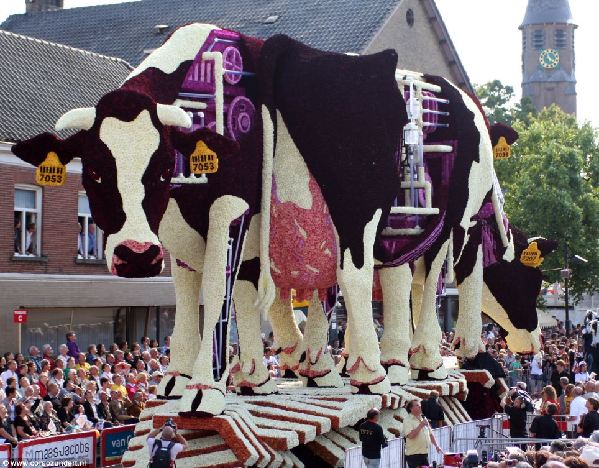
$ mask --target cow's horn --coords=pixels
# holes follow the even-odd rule
[[[184,110],[179,107],[171,105],[157,104],[157,114],[160,121],[164,125],[188,128],[192,127],[192,121],[188,114]]]
[[[71,110],[61,116],[55,125],[55,130],[58,131],[68,129],[89,130],[93,125],[95,120],[96,114],[95,108],[91,107],[89,108],[79,108]]]

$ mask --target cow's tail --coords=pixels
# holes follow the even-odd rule
[[[503,217],[503,208],[501,205],[497,191],[497,187],[494,187],[492,191],[492,200],[495,216],[496,223],[499,231],[500,236],[502,241],[503,247],[507,248],[509,246],[509,242]]]

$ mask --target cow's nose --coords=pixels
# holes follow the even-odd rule
[[[111,273],[118,276],[133,278],[157,276],[161,272],[164,255],[163,249],[161,245],[150,242],[142,242],[131,240],[127,240],[118,244],[115,248],[113,253]]]

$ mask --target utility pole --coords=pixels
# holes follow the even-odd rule
[[[569,257],[568,244],[566,241],[565,246],[565,268],[563,271],[562,276],[564,277],[565,295],[565,314],[566,336],[570,338],[571,327],[569,309],[569,280],[570,276],[569,263]]]

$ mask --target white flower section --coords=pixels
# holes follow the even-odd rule
[[[174,32],[164,44],[149,55],[128,77],[126,81],[140,74],[150,68],[156,68],[167,74],[172,74],[184,61],[194,60],[198,52],[212,30],[220,29],[213,25],[195,23],[180,28]]]
[[[279,111],[277,111],[277,138],[273,171],[277,189],[277,196],[282,203],[291,202],[303,209],[310,209],[312,206],[312,195],[309,188],[310,174],[307,166],[297,147],[289,134],[282,117]]]
[[[281,299],[279,291],[277,290],[275,299],[269,311],[268,316],[272,326],[275,343],[275,348],[280,348],[279,361],[282,370],[286,369],[297,370],[299,365],[299,359],[301,354],[303,337],[295,321],[291,301]]]
[[[153,154],[160,145],[160,134],[154,126],[149,112],[145,109],[131,122],[122,121],[113,117],[108,117],[103,120],[99,133],[100,139],[108,148],[115,160],[116,166],[117,187],[122,199],[122,208],[126,216],[125,222],[120,231],[108,236],[106,246],[106,258],[109,272],[112,268],[113,252],[117,245],[126,240],[137,241],[141,243],[150,242],[154,244],[159,244],[158,238],[151,230],[142,204],[145,194],[145,188],[142,182],[142,178]]]

